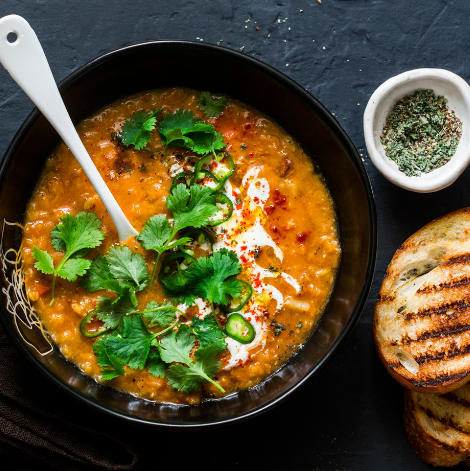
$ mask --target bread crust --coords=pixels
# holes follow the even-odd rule
[[[391,375],[406,388],[414,391],[441,394],[457,389],[470,380],[470,208],[464,208],[448,214],[429,223],[406,240],[397,250],[386,272],[374,310],[373,330],[374,342],[380,358]]]

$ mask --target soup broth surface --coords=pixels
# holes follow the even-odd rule
[[[315,326],[331,292],[340,255],[334,206],[321,175],[296,142],[280,127],[264,115],[242,103],[229,99],[219,118],[208,118],[198,106],[199,92],[181,88],[146,92],[115,102],[78,125],[78,133],[95,164],[132,225],[140,232],[149,218],[160,213],[171,218],[166,203],[175,174],[193,169],[200,156],[176,146],[165,148],[157,130],[153,132],[149,145],[143,150],[122,146],[116,137],[122,130],[122,124],[136,112],[162,108],[164,114],[180,109],[191,111],[199,118],[214,125],[226,143],[225,151],[232,156],[237,169],[225,184],[225,193],[234,204],[234,212],[229,220],[213,228],[214,251],[226,248],[236,253],[243,268],[239,278],[251,284],[254,294],[241,313],[255,328],[256,334],[252,343],[242,344],[231,338],[226,339],[227,349],[218,356],[221,366],[213,379],[228,393],[252,387],[279,368],[299,347]],[[218,388],[206,381],[199,390],[187,394],[173,390],[166,379],[153,376],[147,369],[137,370],[125,367],[125,374],[108,381],[103,380],[93,349],[96,339],[81,335],[79,324],[107,291],[88,292],[76,283],[57,278],[54,303],[50,306],[52,277],[34,268],[33,246],[50,253],[56,266],[64,255],[51,244],[51,231],[65,214],[75,215],[82,211],[93,212],[101,222],[105,238],[99,247],[90,251],[86,258],[93,259],[99,254],[104,254],[120,241],[111,219],[80,166],[66,146],[61,142],[47,161],[38,185],[27,209],[22,247],[26,290],[47,331],[64,356],[97,381],[149,400],[195,405],[205,398],[224,396]],[[162,302],[167,299],[157,278],[150,289],[137,293],[139,311],[151,301]],[[125,243],[130,249],[144,257],[151,273],[157,253],[145,250],[134,237]],[[211,315],[210,304],[199,298],[192,307],[179,306],[189,317]],[[195,250],[195,257],[207,255],[211,250],[204,241]],[[207,169],[216,173],[224,164],[213,159]],[[226,316],[219,312],[220,323],[224,324]]]

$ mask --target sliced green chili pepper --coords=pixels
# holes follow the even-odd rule
[[[229,316],[225,326],[225,331],[228,336],[237,341],[241,343],[246,344],[251,343],[255,337],[255,330],[252,324],[245,319],[240,313],[236,313]]]
[[[226,181],[234,174],[235,170],[235,165],[233,160],[230,154],[226,152],[225,153],[225,157],[226,155],[229,165],[229,170],[225,173],[222,175],[217,175],[217,179],[218,178],[220,182],[218,186],[214,188],[213,192],[221,190],[224,186]]]
[[[173,180],[172,184],[170,188],[170,192],[171,194],[173,190],[180,182],[180,180],[184,179],[185,183],[187,183],[187,180],[191,178],[192,176],[193,175],[185,172],[181,172],[174,177]]]
[[[194,169],[194,173],[190,181],[190,185],[194,184],[196,180],[197,176],[198,176],[202,169],[203,164],[212,157],[212,154],[208,154],[208,155],[202,157],[197,163]]]
[[[189,237],[201,244],[203,244],[206,239],[209,242],[211,247],[211,251],[213,251],[214,238],[209,233],[204,230],[200,228],[193,228],[188,230],[182,231],[181,237]],[[182,249],[183,246],[179,246],[180,250],[187,252],[188,251]]]
[[[232,216],[233,212],[233,204],[229,198],[225,195],[219,193],[216,197],[216,203],[225,204],[228,206],[228,210],[226,214],[221,218],[223,219],[218,219],[209,223],[208,226],[213,227],[217,226],[228,220]]]
[[[79,325],[81,333],[86,337],[91,338],[97,337],[114,329],[111,328],[98,330],[97,332],[91,332],[86,329],[86,325],[90,322],[95,313],[95,310],[91,310],[87,315],[80,323]]]
[[[184,259],[184,261],[188,261],[192,263],[197,261],[194,257],[189,254],[185,252],[179,252],[175,253],[172,253],[168,255],[167,256],[163,262],[162,265],[161,269],[158,276],[159,281],[161,281],[166,274],[167,276],[167,274],[169,270],[169,266],[168,266],[171,261],[179,259]]]
[[[200,179],[208,178],[213,180],[216,185],[216,187],[212,188],[214,192],[216,188],[219,188],[220,184],[220,180],[213,174],[208,170],[202,169],[203,170],[199,170],[199,174],[197,176],[195,173],[191,179],[191,182],[196,182]]]
[[[224,187],[226,181],[234,174],[235,170],[235,165],[233,160],[230,154],[224,151],[223,155],[227,158],[229,166],[229,170],[225,173],[221,175],[215,175],[207,170],[202,169],[202,166],[212,157],[211,153],[201,158],[197,163],[194,170],[194,174],[191,179],[190,184],[194,184],[199,177],[199,173],[206,173],[206,175],[211,175],[211,177],[217,182],[217,186],[213,188],[213,192],[216,192],[220,190]]]
[[[241,310],[247,303],[251,298],[253,293],[253,290],[250,284],[244,281],[240,280],[239,280],[244,286],[244,288],[246,292],[246,294],[241,297],[239,304],[235,307],[230,307],[220,306],[224,312],[229,313],[237,312]]]

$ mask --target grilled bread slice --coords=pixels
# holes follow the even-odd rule
[[[470,208],[464,208],[432,221],[409,238],[396,252],[386,272],[375,307],[373,327],[375,344],[380,357],[390,373],[404,386],[415,391],[442,394],[457,388],[470,380]]]
[[[443,395],[427,394],[406,390],[405,395],[404,424],[408,439],[419,457],[423,462],[437,466],[453,466],[464,460],[470,465],[470,382],[455,391]]]

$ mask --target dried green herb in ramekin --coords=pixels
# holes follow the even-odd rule
[[[387,156],[398,165],[399,169],[408,176],[419,176],[424,173],[428,173],[444,165],[451,159],[455,152],[461,136],[462,124],[453,111],[449,110],[447,106],[447,99],[442,96],[436,96],[433,90],[419,90],[413,94],[406,96],[398,101],[387,116],[386,123],[380,138]]]

